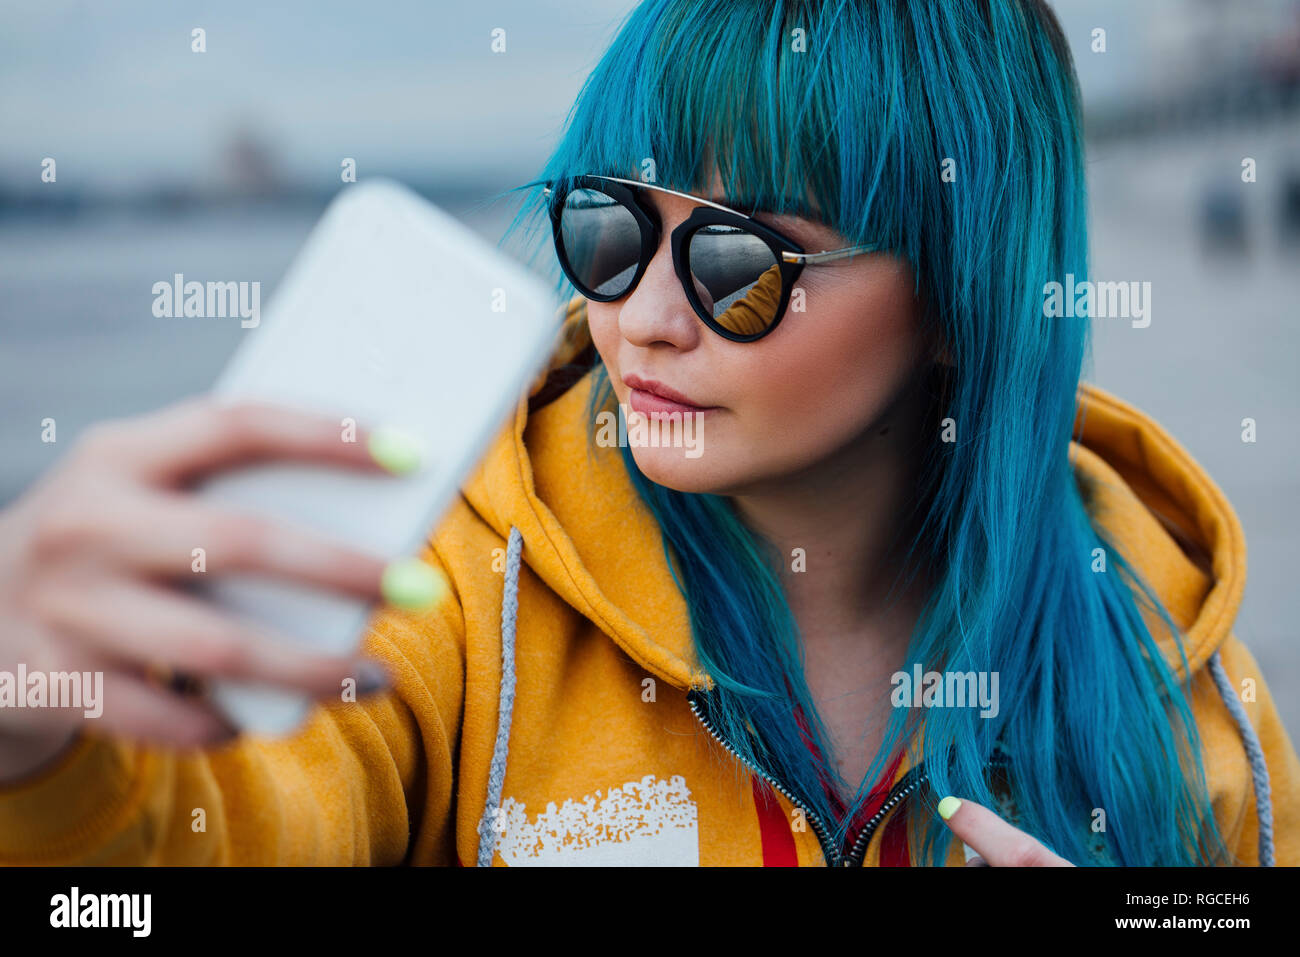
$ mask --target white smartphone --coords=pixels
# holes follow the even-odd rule
[[[318,530],[384,558],[415,555],[546,359],[562,323],[558,297],[536,277],[446,213],[395,182],[371,180],[346,188],[330,205],[286,275],[269,306],[214,385],[212,392],[222,400],[254,398],[338,417],[341,442],[350,424],[396,426],[416,435],[429,454],[421,469],[406,476],[369,475],[338,467],[272,462],[217,473],[196,489],[200,497]],[[230,575],[201,581],[195,590],[236,615],[265,623],[287,638],[334,654],[358,649],[374,607],[356,598],[272,579]],[[257,685],[220,680],[211,687],[216,706],[240,729],[271,735],[290,733],[306,719],[314,703],[304,695]]]

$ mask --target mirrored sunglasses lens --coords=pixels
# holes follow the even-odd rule
[[[640,259],[641,233],[637,220],[629,210],[612,197],[596,190],[583,188],[571,191],[565,198],[560,219],[560,234],[565,256],[583,293],[614,297],[626,292],[635,274]]]
[[[696,291],[705,309],[710,311],[717,324],[736,335],[749,336],[764,332],[775,320],[781,296],[781,269],[773,250],[758,235],[730,226],[712,225],[701,228],[690,236],[688,253],[690,270]]]

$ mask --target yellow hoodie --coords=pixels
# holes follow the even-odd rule
[[[657,527],[631,486],[616,448],[590,448],[582,413],[592,381],[565,366],[591,345],[581,299],[570,304],[550,366],[533,382],[422,554],[451,580],[454,596],[423,617],[385,608],[373,617],[365,646],[394,670],[394,689],[358,703],[322,706],[295,736],[278,740],[245,737],[218,751],[185,754],[89,735],[34,777],[0,788],[0,862],[11,864],[559,864],[814,865],[826,863],[815,819],[806,826],[790,800],[753,775],[712,735],[693,689],[712,685],[695,663],[687,609],[669,571]],[[1300,864],[1300,764],[1252,655],[1230,632],[1244,585],[1244,542],[1238,521],[1220,491],[1181,448],[1149,418],[1091,386],[1079,390],[1084,432],[1072,449],[1075,470],[1095,519],[1145,574],[1186,634],[1213,808],[1230,847],[1243,863]],[[897,863],[897,849],[885,847],[917,776],[903,759],[852,863]],[[956,840],[948,864],[964,863]]]

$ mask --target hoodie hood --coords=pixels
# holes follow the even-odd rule
[[[549,384],[587,370],[572,367],[573,360],[592,348],[583,299],[569,302],[558,341],[549,361],[517,404],[511,424],[501,431],[462,490],[469,505],[506,540],[513,526],[523,535],[522,561],[568,604],[594,623],[642,667],[678,688],[712,688],[712,680],[700,669],[694,655],[688,608],[673,582],[659,527],[634,490],[617,449],[592,447],[583,413],[593,381],[587,374],[553,401],[529,413]]]
[[[551,358],[518,402],[511,423],[502,430],[463,489],[468,503],[506,540],[513,526],[523,535],[522,560],[562,598],[599,627],[640,665],[679,688],[712,686],[693,653],[688,609],[672,578],[659,528],[635,492],[616,448],[592,448],[583,412],[593,383],[583,358],[594,356],[583,299],[569,301]],[[1201,668],[1230,634],[1245,585],[1245,545],[1240,523],[1224,495],[1190,455],[1151,418],[1093,385],[1080,386],[1071,462],[1087,508],[1099,530],[1147,580],[1185,636],[1185,648],[1192,673]],[[1142,612],[1175,671],[1183,670],[1177,648],[1152,612]],[[577,382],[538,408],[539,400],[576,378]]]
[[[1204,666],[1229,636],[1244,592],[1246,567],[1245,542],[1239,520],[1222,491],[1179,443],[1143,412],[1090,384],[1081,386],[1075,424],[1079,440],[1071,443],[1071,460],[1084,501],[1095,525],[1147,580],[1184,636],[1185,651],[1192,674]],[[1174,670],[1182,675],[1182,663],[1172,640],[1153,615],[1146,618]]]

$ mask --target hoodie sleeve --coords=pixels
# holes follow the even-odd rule
[[[1219,648],[1220,664],[1231,688],[1242,707],[1259,746],[1267,772],[1267,800],[1271,808],[1271,841],[1275,866],[1300,866],[1300,761],[1257,663],[1245,645],[1231,634]],[[1208,687],[1203,687],[1206,702],[1213,702],[1213,716],[1201,727],[1216,814],[1226,843],[1241,864],[1255,866],[1260,863],[1260,822],[1258,790],[1263,783],[1252,770],[1246,737],[1237,726],[1221,694],[1213,686],[1212,677],[1203,671]]]
[[[29,778],[0,787],[0,864],[141,865],[386,865],[407,862],[454,863],[453,762],[459,739],[464,689],[464,625],[458,600],[450,594],[438,608],[420,617],[385,607],[373,617],[364,644],[365,653],[384,661],[395,679],[391,690],[356,701],[319,707],[293,737],[277,739],[244,736],[216,751],[187,753],[87,734],[46,769]],[[421,557],[441,570],[441,564],[427,546]]]

